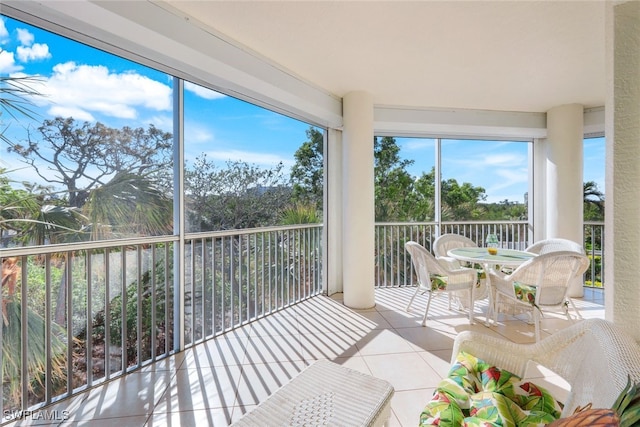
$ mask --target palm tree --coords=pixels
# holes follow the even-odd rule
[[[605,196],[598,188],[597,184],[591,180],[583,184],[583,191],[585,219],[598,220],[604,219],[604,208]]]
[[[0,374],[6,394],[16,407],[19,406],[21,391],[21,363],[23,327],[29,339],[26,370],[29,380],[27,386],[30,393],[37,393],[36,389],[43,387],[47,363],[46,340],[46,324],[42,315],[28,307],[26,315],[27,323],[22,325],[22,309],[27,306],[21,302],[26,299],[26,295],[18,295],[17,284],[20,276],[19,259],[15,257],[2,258],[1,285],[1,295],[2,359]],[[7,170],[0,170],[0,197],[2,201],[0,212],[0,230],[14,227],[12,231],[23,232],[22,237],[30,236],[44,239],[43,234],[33,231],[38,227],[46,229],[47,222],[57,215],[56,209],[49,209],[41,206],[41,198],[29,191],[13,189],[5,175]],[[15,119],[17,114],[32,119],[34,115],[29,98],[41,95],[30,86],[40,80],[33,77],[0,77],[0,117],[4,111]],[[51,325],[50,352],[52,381],[65,379],[65,356],[67,346],[64,329],[57,325]],[[10,142],[4,133],[5,129],[0,132],[0,141]]]

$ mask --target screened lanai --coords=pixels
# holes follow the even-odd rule
[[[638,2],[323,2],[59,1],[55,2],[7,1],[0,6],[0,13],[166,73],[174,79],[174,147],[182,145],[182,85],[192,83],[300,120],[322,131],[324,154],[324,206],[321,226],[303,226],[293,231],[276,229],[246,233],[246,249],[255,244],[268,259],[284,256],[282,241],[302,253],[321,241],[314,257],[305,258],[302,286],[292,283],[269,303],[254,298],[270,280],[286,276],[282,269],[267,281],[246,275],[239,280],[259,284],[259,289],[216,302],[203,299],[194,304],[180,298],[157,307],[154,316],[188,320],[187,326],[179,322],[165,353],[179,352],[211,336],[253,322],[255,317],[317,295],[330,296],[341,309],[364,310],[364,324],[381,315],[376,308],[400,305],[376,287],[376,234],[372,139],[376,137],[461,138],[520,141],[529,147],[527,235],[522,244],[556,236],[584,242],[583,201],[583,138],[596,135],[606,138],[606,203],[603,277],[606,306],[601,314],[640,337],[636,306],[640,297],[636,284],[640,254],[637,214],[638,194],[637,150],[640,85],[638,74],[640,8]],[[125,282],[146,269],[123,273],[125,266],[161,263],[176,276],[156,276],[152,292],[166,296],[189,285],[192,297],[198,293],[196,274],[198,262],[216,269],[216,256],[224,256],[226,235],[190,235],[178,226],[169,237],[98,243],[72,250],[91,251]],[[235,325],[204,316],[218,303],[238,307]],[[296,329],[315,312],[313,307],[295,313]],[[63,248],[57,247],[40,251],[50,264]],[[1,257],[34,255],[25,248],[2,252]],[[23,384],[21,406],[29,408],[28,391]],[[174,223],[180,224],[180,202],[174,205]],[[163,360],[164,354],[149,350],[150,360]],[[98,378],[83,384],[88,390],[102,382]],[[571,292],[580,299],[585,293],[580,285]],[[140,336],[145,326],[140,322],[132,326]],[[127,353],[116,362],[126,370]],[[246,265],[264,260],[246,257]],[[199,329],[199,318],[211,325]],[[219,244],[219,252],[204,249]],[[138,355],[147,350],[139,343]],[[55,396],[44,397],[51,404]]]

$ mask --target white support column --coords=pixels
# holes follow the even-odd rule
[[[583,106],[578,104],[571,104],[555,107],[547,112],[547,127],[548,131],[546,173],[546,238],[560,237],[572,240],[582,244],[583,240],[583,127],[584,118]],[[582,280],[576,280],[570,285],[569,293],[570,297],[582,297],[584,293]]]
[[[344,304],[350,308],[363,309],[375,306],[374,282],[374,252],[375,248],[374,229],[375,216],[374,211],[374,167],[373,134],[373,98],[368,92],[356,91],[346,95],[343,100],[343,227],[343,276]]]
[[[343,234],[342,219],[343,212],[342,177],[342,132],[335,129],[328,129],[324,147],[325,172],[324,177],[324,226],[325,278],[325,289],[329,295],[343,291],[343,267],[342,253],[343,245],[342,238]]]
[[[545,197],[546,189],[546,183],[547,139],[534,139],[532,148],[533,166],[533,179],[529,181],[534,183],[530,186],[529,199],[529,206],[533,208],[530,212],[533,211],[533,221],[529,221],[533,223],[533,241],[528,242],[529,245],[546,237],[546,220],[545,222],[547,201]]]
[[[640,59],[640,1],[607,2],[606,33],[607,95],[605,107],[606,138],[605,223],[606,236],[605,241],[605,312],[606,318],[625,328],[640,341],[640,330],[637,326],[640,322],[640,286],[638,286],[640,274]]]

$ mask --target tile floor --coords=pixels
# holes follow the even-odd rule
[[[427,296],[417,297],[411,312],[404,310],[414,289],[406,288],[383,288],[376,290],[376,307],[368,310],[350,310],[341,303],[342,293],[331,297],[316,297],[215,339],[59,403],[41,412],[59,421],[50,422],[33,415],[8,425],[121,426],[225,426],[253,408],[315,360],[323,358],[389,381],[395,389],[389,426],[417,426],[421,409],[431,396],[435,386],[448,371],[454,337],[461,331],[471,329],[494,335],[499,335],[516,342],[533,342],[533,326],[526,323],[525,318],[502,316],[496,326],[485,327],[482,315],[486,310],[486,301],[476,305],[477,322],[470,326],[464,312],[448,310],[446,297],[434,299],[426,328],[419,325]],[[586,289],[584,298],[574,300],[585,318],[604,317],[604,297],[602,291]],[[543,321],[543,335],[568,325],[567,319],[553,316]],[[563,383],[551,374],[534,370],[530,377],[547,377],[542,379],[562,394]]]

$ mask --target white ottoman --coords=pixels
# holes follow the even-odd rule
[[[325,360],[318,360],[307,368],[248,413],[231,425],[248,427],[263,426],[383,426],[390,416],[390,402],[395,390],[387,381],[370,376]]]

